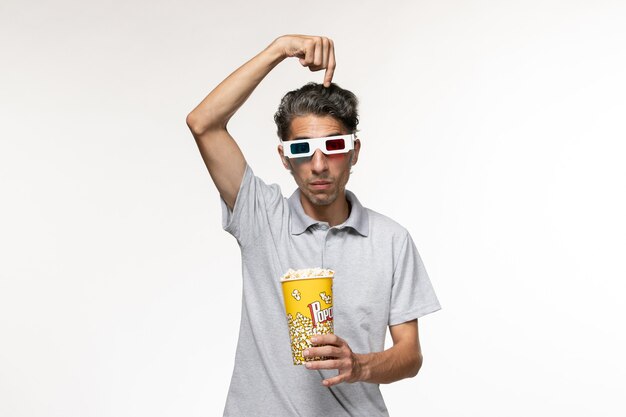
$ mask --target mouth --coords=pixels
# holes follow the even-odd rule
[[[331,181],[317,180],[309,183],[311,188],[314,190],[324,190],[329,188],[333,185]]]

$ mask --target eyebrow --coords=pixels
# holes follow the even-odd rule
[[[290,140],[297,140],[312,139],[312,137],[310,136],[301,136],[297,137]],[[340,136],[344,135],[340,132],[336,132],[338,133],[333,133],[322,137],[327,138],[325,137]]]

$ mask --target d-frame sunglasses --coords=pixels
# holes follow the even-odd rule
[[[319,138],[302,139],[289,141],[281,141],[283,148],[284,156],[291,158],[309,157],[313,155],[318,148],[325,154],[330,155],[350,152],[349,151],[354,149],[355,134],[350,134],[348,135],[342,135]]]

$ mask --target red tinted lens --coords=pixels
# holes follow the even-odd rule
[[[326,147],[327,151],[334,151],[341,150],[345,149],[345,143],[344,139],[331,139],[326,141]]]

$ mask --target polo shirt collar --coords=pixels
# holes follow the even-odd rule
[[[369,216],[366,209],[362,205],[354,194],[347,189],[345,193],[347,199],[350,203],[351,209],[348,219],[343,223],[342,227],[349,227],[353,229],[358,233],[364,237],[368,236],[369,230]],[[296,189],[293,194],[289,197],[288,201],[291,213],[290,220],[290,228],[291,234],[298,235],[302,234],[311,226],[320,223],[320,222],[310,217],[305,213],[300,200],[300,190]]]

